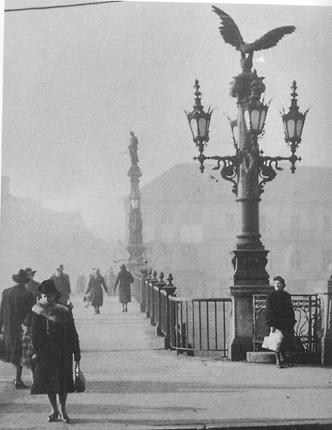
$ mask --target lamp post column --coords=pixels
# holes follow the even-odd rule
[[[129,218],[129,242],[127,248],[129,255],[129,260],[128,264],[129,268],[133,273],[138,272],[144,267],[144,254],[145,248],[143,244],[142,229],[142,216],[140,208],[140,203],[139,180],[142,175],[141,171],[138,165],[138,158],[137,151],[138,141],[135,135],[131,131],[131,140],[128,148],[131,159],[131,165],[128,174],[131,184],[130,196],[129,201],[130,201]]]
[[[232,332],[230,349],[232,360],[245,360],[246,352],[251,351],[253,347],[252,339],[253,335],[253,294],[266,294],[271,288],[269,284],[269,276],[266,269],[268,251],[263,246],[259,229],[259,208],[260,196],[259,173],[259,151],[257,137],[250,129],[250,121],[248,107],[253,96],[259,99],[265,88],[262,78],[258,78],[255,72],[243,72],[235,78],[232,89],[232,95],[237,97],[238,107],[238,142],[239,170],[237,201],[239,206],[240,226],[240,231],[237,237],[233,260],[234,266],[234,285],[229,288],[233,297]]]

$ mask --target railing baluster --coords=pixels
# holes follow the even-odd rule
[[[199,303],[199,340],[200,350],[202,350],[202,343],[201,328],[202,328],[201,325],[201,301],[197,302]]]
[[[223,342],[224,356],[227,356],[228,350],[227,352],[226,341],[226,314],[225,301],[221,302],[223,303]]]
[[[215,319],[215,350],[218,350],[218,339],[217,322],[217,301],[215,301],[214,303],[215,307],[214,305]]]
[[[210,302],[206,301],[206,321],[207,337],[207,349],[209,352],[210,348],[210,341],[209,324],[209,303]]]
[[[189,328],[188,330],[188,303],[186,300],[185,304],[186,314],[186,347],[188,347],[188,342],[189,344],[188,339],[189,334],[188,332]]]
[[[195,303],[192,299],[192,334],[193,350],[195,347]]]

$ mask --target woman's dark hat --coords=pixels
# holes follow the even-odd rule
[[[28,274],[32,273],[34,275],[36,272],[37,271],[30,268],[25,268],[25,272]]]
[[[126,265],[124,264],[123,263],[120,267],[120,269],[126,269]]]
[[[57,300],[61,297],[61,293],[56,289],[54,281],[52,279],[49,279],[45,280],[39,285],[38,290],[41,294],[45,294],[49,295],[51,294],[56,296],[56,300]]]
[[[30,280],[27,275],[26,271],[24,269],[20,269],[17,275],[12,275],[12,279],[19,284],[25,284],[29,282]]]

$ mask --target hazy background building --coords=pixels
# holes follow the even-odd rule
[[[142,188],[142,206],[144,237],[149,264],[159,271],[173,272],[180,294],[195,296],[218,296],[228,294],[232,280],[233,268],[231,262],[238,226],[238,209],[230,183],[222,180],[218,183],[210,178],[211,171],[201,175],[196,164],[178,164]],[[263,244],[270,251],[267,269],[271,277],[281,273],[286,279],[290,290],[295,293],[320,291],[324,288],[328,274],[328,266],[332,259],[332,196],[330,190],[332,179],[332,168],[298,167],[294,176],[290,173],[289,166],[285,164],[285,170],[280,172],[274,182],[266,184],[260,207],[260,226]]]
[[[13,284],[11,276],[21,268],[30,267],[37,271],[36,280],[42,280],[50,276],[61,263],[65,265],[65,272],[69,274],[74,290],[77,276],[82,273],[88,275],[93,267],[99,267],[104,273],[109,266],[118,267],[113,261],[118,254],[119,244],[97,238],[92,232],[87,229],[79,212],[59,212],[46,209],[40,202],[26,198],[17,198],[10,193],[10,183],[8,177],[2,177],[2,205],[0,239],[0,259],[1,263],[0,280],[0,290]]]

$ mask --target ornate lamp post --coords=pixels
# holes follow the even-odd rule
[[[145,248],[143,244],[142,231],[142,217],[140,207],[139,179],[142,175],[141,171],[138,165],[138,157],[137,152],[138,140],[132,131],[131,134],[131,138],[129,147],[129,152],[131,159],[131,166],[128,172],[128,176],[130,177],[131,187],[129,201],[130,205],[129,214],[129,243],[127,249],[129,253],[129,270],[135,272],[144,267],[144,254]]]
[[[266,183],[274,179],[277,170],[282,170],[278,162],[287,161],[291,162],[291,172],[295,172],[295,163],[301,159],[296,154],[299,145],[307,112],[300,113],[297,103],[296,82],[293,81],[291,106],[288,112],[282,115],[285,131],[285,139],[292,153],[289,157],[267,157],[259,147],[259,140],[264,131],[265,120],[269,107],[262,96],[265,90],[264,78],[258,76],[256,70],[252,70],[252,58],[254,50],[272,47],[283,35],[293,31],[295,27],[283,27],[273,30],[252,44],[245,44],[233,20],[218,8],[212,7],[222,20],[220,31],[226,42],[231,44],[241,51],[241,60],[242,72],[235,77],[231,85],[231,96],[237,98],[238,113],[237,120],[231,122],[235,150],[235,154],[222,156],[207,156],[203,153],[209,140],[209,126],[212,113],[211,109],[205,112],[201,102],[201,94],[198,80],[195,81],[195,102],[192,113],[186,113],[193,136],[194,141],[199,153],[194,159],[199,161],[201,171],[203,174],[205,161],[212,160],[216,162],[215,170],[219,170],[222,178],[233,183],[232,190],[236,196],[240,211],[240,231],[237,237],[233,260],[234,270],[234,284],[231,288],[231,293],[234,297],[233,322],[233,338],[231,348],[232,359],[242,359],[247,351],[252,349],[252,295],[266,293],[269,289],[269,276],[266,269],[268,251],[263,246],[259,229],[259,202]],[[272,45],[267,39],[275,32]],[[234,33],[238,40],[242,40],[240,45],[236,46]],[[234,134],[234,129],[237,125],[238,131],[237,139]]]

